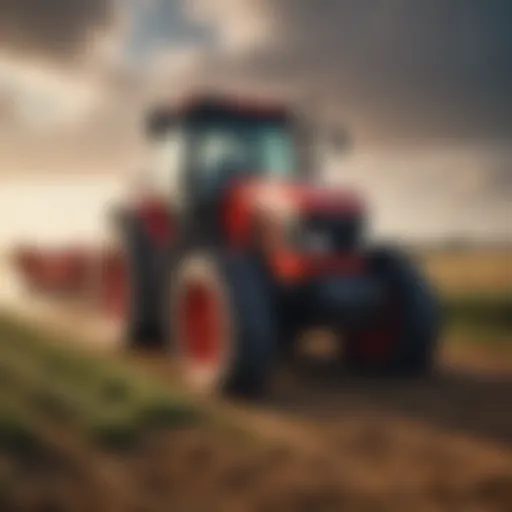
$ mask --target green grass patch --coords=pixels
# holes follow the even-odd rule
[[[446,318],[450,325],[474,329],[476,331],[486,331],[490,333],[507,333],[512,334],[512,294],[506,293],[502,294],[470,294],[446,297],[444,301],[444,309]]]
[[[460,344],[469,344],[481,346],[506,353],[512,353],[512,293],[472,293],[468,294],[451,295],[444,298],[444,308],[445,324],[447,329],[448,339],[452,342]]]
[[[22,406],[4,395],[0,395],[0,452],[12,454],[22,458],[33,457],[42,452],[44,444],[38,434],[37,430],[32,423],[29,416]]]
[[[125,448],[132,445],[142,436],[156,429],[171,429],[196,424],[204,419],[198,410],[184,398],[165,388],[159,383],[122,363],[110,361],[89,353],[68,340],[57,340],[33,328],[22,325],[13,319],[0,316],[0,378],[2,386],[19,403],[48,420],[68,425],[87,437],[92,442],[108,448]]]

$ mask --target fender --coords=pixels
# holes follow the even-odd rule
[[[145,195],[138,198],[132,203],[121,209],[118,215],[122,221],[126,221],[131,215],[140,221],[150,240],[158,248],[165,248],[170,246],[177,235],[177,223],[170,207],[161,199],[155,196]]]

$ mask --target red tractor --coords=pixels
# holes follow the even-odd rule
[[[314,183],[305,131],[283,107],[225,98],[201,98],[169,110],[161,109],[149,116],[148,130],[158,158],[147,177],[147,195],[141,196],[137,207],[125,211],[119,218],[129,262],[129,310],[126,328],[129,341],[136,346],[155,339],[168,344],[184,368],[186,378],[192,385],[241,392],[261,391],[276,362],[290,350],[300,331],[317,326],[331,327],[344,345],[343,358],[346,366],[359,371],[386,374],[417,375],[427,373],[433,364],[439,330],[439,306],[427,282],[403,255],[391,248],[373,248],[364,241],[365,209],[359,198],[351,191],[326,188]]]
[[[299,332],[321,326],[330,328],[343,346],[342,356],[345,366],[357,371],[396,375],[418,375],[427,373],[433,365],[439,331],[439,304],[429,285],[403,254],[392,248],[373,248],[365,241],[366,208],[354,192],[315,185],[307,133],[285,107],[220,97],[201,97],[175,108],[159,110],[150,115],[147,127],[156,159],[134,201],[116,215],[116,227],[123,241],[127,273],[119,273],[109,297],[124,305],[126,339],[133,347],[155,342],[168,346],[182,367],[187,381],[194,387],[246,393],[261,392],[276,363],[290,353]]]

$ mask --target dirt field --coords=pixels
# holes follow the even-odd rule
[[[35,461],[13,463],[7,457],[2,460],[4,474],[14,483],[9,497],[27,508],[12,510],[102,510],[265,511],[462,511],[510,511],[512,506],[512,359],[483,348],[470,350],[450,344],[444,353],[439,375],[429,381],[406,382],[359,379],[343,375],[323,364],[310,364],[292,372],[284,370],[279,373],[273,393],[258,403],[207,402],[199,405],[228,421],[236,430],[198,427],[149,437],[135,450],[116,454],[90,451],[72,442],[71,457],[68,445]],[[158,353],[122,353],[121,358],[127,364],[133,364],[165,385],[176,386],[171,364]],[[119,361],[117,349],[111,349],[103,356]],[[241,431],[249,433],[249,437],[234,435]]]
[[[512,349],[499,349],[482,339],[476,344],[445,340],[438,374],[430,381],[388,381],[352,378],[325,364],[310,364],[292,372],[285,370],[278,373],[273,392],[258,403],[209,402],[201,405],[250,435],[250,440],[230,430],[199,427],[149,437],[135,450],[121,454],[94,452],[75,446],[71,452],[64,447],[36,460],[16,461],[0,456],[1,485],[10,489],[9,497],[23,507],[11,510],[204,511],[384,511],[512,512]],[[177,386],[170,361],[158,354],[126,354],[114,343],[107,344],[88,319],[54,314],[42,310],[34,321],[80,342],[93,343],[104,352],[104,357],[134,364],[166,386]],[[453,275],[462,265],[451,260],[430,261],[429,273],[449,290],[493,290],[490,274],[502,276],[494,282],[508,292],[503,276],[508,270],[508,260],[500,257],[499,272],[496,263],[483,265],[490,273],[481,281],[468,271]],[[0,510],[10,510],[7,500]],[[468,274],[474,281],[466,288]]]

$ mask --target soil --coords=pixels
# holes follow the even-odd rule
[[[232,423],[256,434],[248,439],[225,429],[199,428],[156,435],[128,454],[98,453],[84,465],[76,452],[68,457],[59,452],[24,461],[0,457],[0,510],[11,511],[171,511],[175,512],[230,511],[301,511],[512,512],[512,357],[458,344],[445,351],[438,375],[424,381],[370,380],[345,376],[325,363],[311,364],[293,372],[280,372],[273,393],[257,403],[212,403],[206,404]],[[169,363],[160,356],[137,354],[128,358],[165,381],[173,379]]]
[[[325,449],[312,450],[286,444],[251,445],[210,429],[197,429],[156,435],[129,454],[103,454],[96,459],[102,470],[102,480],[81,465],[79,459],[57,457],[51,454],[36,461],[2,461],[3,480],[12,482],[2,504],[5,511],[156,511],[344,511],[509,511],[512,503],[512,468],[507,456],[470,441],[400,424],[384,418],[373,419],[358,417],[340,424],[324,425],[322,445]]]

